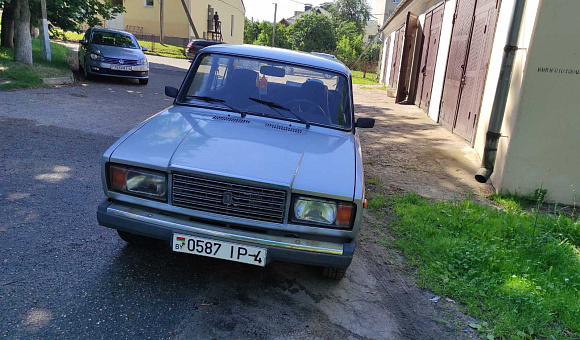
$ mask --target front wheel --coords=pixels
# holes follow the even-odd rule
[[[139,83],[142,85],[147,85],[149,80],[150,79],[139,79]]]
[[[88,71],[89,66],[90,67],[85,61],[83,68],[83,73],[85,80],[89,80],[91,77],[91,76]]]
[[[323,277],[329,279],[338,280],[342,280],[340,279],[344,278],[346,272],[346,268],[332,267],[323,267],[321,272]]]

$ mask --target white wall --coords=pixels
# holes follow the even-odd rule
[[[504,124],[507,138],[502,138],[502,146],[501,155],[504,163],[500,185],[501,190],[524,194],[531,193],[541,185],[548,190],[547,200],[570,204],[574,203],[573,185],[580,191],[580,92],[580,32],[577,28],[577,17],[580,12],[580,1],[558,0],[540,0],[540,7],[528,54],[519,103],[506,117]],[[504,139],[509,139],[509,144],[506,149]]]
[[[390,40],[389,42],[388,55],[383,56],[387,58],[387,62],[383,64],[384,70],[385,73],[386,71],[385,79],[385,83],[383,84],[388,84],[390,76],[393,56],[394,43],[396,32],[392,32],[390,35]]]
[[[438,121],[440,104],[442,96],[447,61],[451,39],[452,29],[453,23],[452,25],[456,4],[456,0],[450,0],[445,2],[444,14],[442,23],[437,56],[437,60],[435,68],[433,83],[431,93],[431,97],[429,109],[429,117],[436,122]]]

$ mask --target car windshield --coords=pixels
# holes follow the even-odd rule
[[[194,77],[188,77],[177,104],[196,105],[209,105],[231,110],[289,120],[295,120],[304,123],[329,126],[340,129],[351,129],[352,122],[349,85],[346,76],[337,73],[306,67],[243,57],[214,54],[204,54],[198,64]]]
[[[92,36],[92,40],[91,43],[94,44],[127,48],[132,48],[137,49],[139,47],[134,37],[129,35],[120,33],[112,32],[99,31],[95,31]]]

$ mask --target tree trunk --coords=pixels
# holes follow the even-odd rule
[[[10,3],[4,2],[2,16],[0,44],[1,48],[2,47],[14,48],[14,22],[15,8],[14,3]]]
[[[16,0],[16,5],[14,25],[14,61],[30,65],[33,65],[32,52],[32,44],[30,30],[30,19],[31,15],[28,0]]]

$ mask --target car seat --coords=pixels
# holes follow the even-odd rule
[[[246,109],[247,107],[256,103],[250,100],[249,97],[258,98],[259,96],[259,90],[257,85],[258,73],[255,71],[247,69],[233,69],[227,82],[227,92],[225,96],[228,104],[240,109]]]
[[[328,87],[321,82],[310,79],[302,84],[301,88],[301,92],[302,98],[313,102],[320,106],[324,110],[324,114],[328,116],[329,112],[328,97]]]

